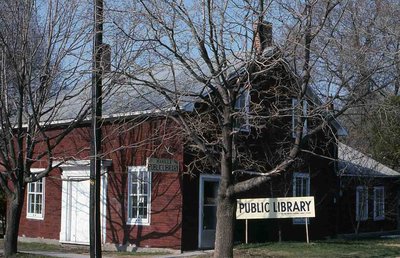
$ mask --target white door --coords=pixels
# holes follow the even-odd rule
[[[78,161],[71,164],[67,164],[63,167],[62,180],[62,202],[61,221],[60,242],[66,243],[83,244],[89,244],[90,240],[89,227],[89,206],[90,200],[89,161]],[[102,168],[101,187],[101,194],[100,198],[101,202],[100,213],[101,218],[102,242],[105,243],[106,233],[106,203],[107,181],[106,167],[112,164],[103,162]]]
[[[201,175],[200,179],[199,194],[199,248],[204,249],[212,248],[214,247],[216,227],[216,219],[217,199],[217,195],[219,183],[219,176],[205,175]]]
[[[69,237],[68,241],[76,243],[88,244],[90,240],[89,237],[89,214],[90,192],[90,187],[89,178],[84,178],[71,178],[70,185],[70,204],[69,202],[70,218],[69,217],[70,225],[67,234]]]

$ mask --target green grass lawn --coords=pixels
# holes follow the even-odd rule
[[[321,241],[313,242],[309,244],[297,242],[272,243],[258,244],[240,245],[235,248],[235,257],[317,257],[396,257],[400,257],[400,239],[388,239],[380,240],[362,240],[358,241],[352,240],[339,240]]]
[[[12,258],[16,257],[21,258],[48,258],[52,256],[37,255],[31,254],[21,253],[19,253],[11,257]]]
[[[236,258],[247,257],[272,257],[297,258],[318,257],[327,258],[332,257],[336,258],[349,257],[400,257],[400,239],[372,239],[370,240],[341,240],[315,241],[308,244],[301,242],[286,242],[278,243],[274,242],[258,244],[239,245],[235,247],[234,254]],[[19,243],[19,251],[61,251],[75,253],[88,253],[88,247],[53,245],[38,243]],[[133,253],[103,252],[104,256],[121,258],[138,256],[157,257],[165,253]],[[30,254],[19,254],[14,257],[47,257]],[[210,255],[199,256],[201,257],[210,257]]]
[[[29,257],[36,258],[47,258],[52,256],[35,255],[31,253],[29,255],[29,251],[36,251],[55,252],[68,253],[85,254],[89,255],[89,246],[79,245],[62,245],[41,243],[19,242],[18,245],[18,249],[19,253],[12,257],[21,257],[25,258]],[[168,254],[167,252],[139,252],[135,253],[129,252],[121,252],[103,251],[102,254],[108,257],[116,257],[120,258],[129,257],[153,256],[156,257],[161,255]],[[3,243],[3,239],[0,239],[0,249],[2,249]]]

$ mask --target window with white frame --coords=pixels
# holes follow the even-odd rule
[[[296,133],[298,121],[298,117],[296,114],[296,110],[299,102],[298,101],[296,98],[292,98],[292,137],[295,138],[296,138]],[[305,100],[303,100],[302,103],[302,114],[304,117],[304,119],[302,131],[302,135],[303,137],[307,135],[308,131],[307,119],[308,113],[308,102]]]
[[[43,219],[44,217],[44,184],[45,180],[46,179],[42,178],[38,180],[27,184],[27,218],[36,219]]]
[[[356,189],[356,221],[364,221],[368,219],[368,188],[365,186],[357,186]]]
[[[134,166],[129,168],[128,179],[128,219],[127,224],[138,225],[150,225],[151,197],[151,175],[145,166]]]
[[[380,220],[384,220],[385,218],[385,202],[384,187],[382,186],[378,186],[380,187],[374,187],[374,219],[375,221]]]
[[[250,108],[250,91],[247,89],[241,92],[238,96],[235,103],[235,111],[239,114],[237,114],[235,119],[234,120],[234,124],[233,126],[234,130],[239,131],[243,131],[248,132],[250,129],[249,122],[249,118],[248,116]]]
[[[310,177],[308,173],[294,173],[293,176],[293,196],[296,197],[305,196],[309,196],[310,194]],[[293,220],[293,224],[305,224],[306,220],[305,218],[294,218]]]

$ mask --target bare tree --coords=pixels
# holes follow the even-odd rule
[[[396,1],[374,1],[365,0],[361,1],[345,1],[346,11],[343,15],[343,24],[333,34],[337,42],[335,47],[331,49],[330,55],[331,59],[329,69],[336,72],[343,82],[349,81],[345,86],[351,94],[347,94],[345,98],[363,98],[358,103],[349,109],[341,119],[349,130],[350,137],[346,140],[347,143],[365,152],[370,152],[371,146],[368,133],[371,116],[375,111],[385,100],[388,96],[399,95],[399,64],[398,51],[399,43],[398,14],[400,10],[400,4]]]
[[[367,124],[367,131],[365,136],[371,143],[371,153],[376,159],[394,169],[399,170],[400,168],[400,143],[398,137],[400,130],[400,115],[399,111],[400,103],[400,96],[392,96],[376,106],[372,113],[367,116],[367,118],[371,118]]]
[[[80,1],[61,1],[57,0],[43,1],[12,1],[7,0],[0,3],[0,56],[1,60],[0,85],[1,92],[0,99],[0,185],[7,198],[7,221],[4,245],[4,253],[7,257],[17,252],[17,241],[20,216],[25,197],[26,183],[38,181],[58,165],[54,162],[58,158],[52,153],[56,146],[87,114],[88,110],[87,100],[89,95],[85,85],[85,80],[90,78],[90,73],[91,23],[83,18],[92,17],[84,13],[93,9],[84,7]],[[37,162],[41,162],[45,169],[37,173],[32,173],[31,169]],[[71,98],[78,97],[82,100],[82,105],[72,105]],[[51,133],[47,130],[57,122],[61,129]]]
[[[160,99],[147,98],[152,105],[162,107],[169,106],[176,114],[172,117],[186,134],[187,150],[193,157],[193,161],[189,166],[192,172],[200,165],[205,170],[220,173],[221,178],[218,193],[217,222],[215,249],[214,257],[232,257],[236,199],[242,194],[262,185],[273,177],[286,173],[300,164],[304,155],[317,152],[315,140],[322,132],[334,140],[335,130],[330,126],[349,108],[358,103],[371,93],[391,85],[393,81],[374,80],[374,89],[358,94],[358,89],[368,81],[380,77],[380,72],[385,69],[388,60],[373,59],[373,68],[368,61],[361,69],[350,69],[359,58],[348,54],[363,54],[364,45],[356,44],[350,46],[335,35],[348,24],[347,18],[357,13],[348,6],[357,7],[353,1],[214,1],[209,0],[188,2],[189,1],[133,1],[124,3],[124,20],[114,20],[122,46],[117,71],[135,91],[142,92],[144,97],[154,94]],[[266,146],[257,150],[249,146],[262,139]],[[271,38],[272,23],[277,32],[274,45]],[[327,111],[333,103],[337,104],[337,110]],[[240,177],[240,174],[251,174],[251,177]],[[292,114],[295,128],[292,132]]]

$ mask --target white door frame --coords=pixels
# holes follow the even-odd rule
[[[202,241],[203,223],[203,217],[204,197],[204,182],[206,181],[219,182],[220,180],[220,176],[218,175],[202,174],[200,175],[199,186],[199,207],[198,212],[199,210],[198,217],[198,248],[202,248]]]
[[[62,194],[61,227],[59,241],[62,243],[77,243],[69,239],[70,225],[69,221],[70,215],[71,204],[69,200],[71,195],[71,179],[76,178],[87,178],[89,181],[90,173],[90,160],[81,160],[77,161],[73,161],[60,165],[62,169]],[[103,160],[101,170],[101,191],[100,196],[101,208],[100,210],[102,243],[105,243],[106,237],[106,207],[107,185],[107,169],[111,164],[111,160]]]

